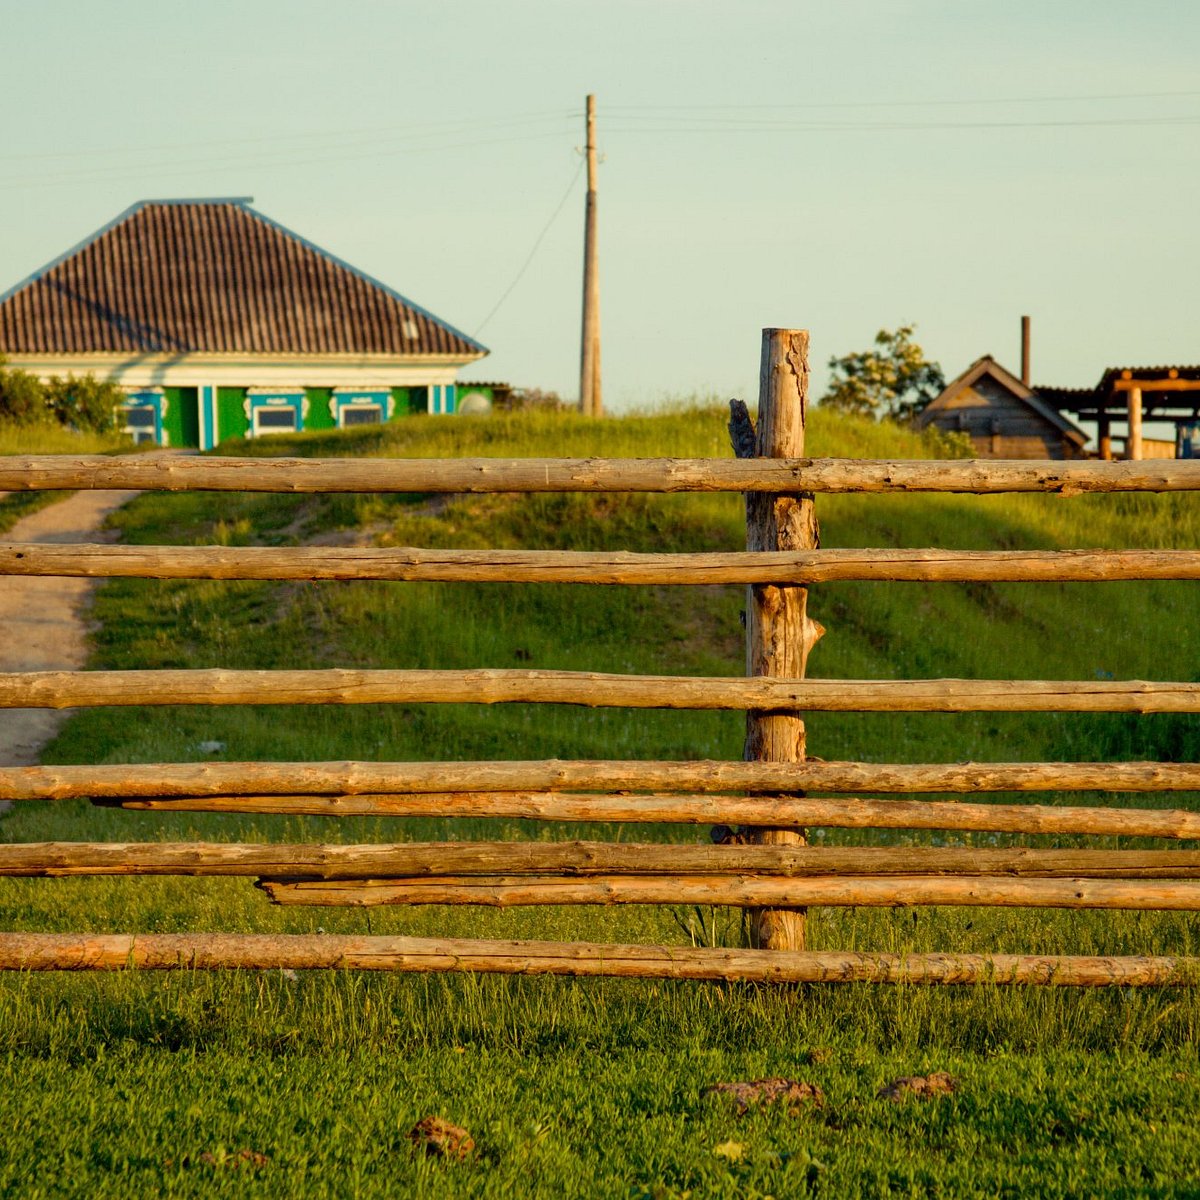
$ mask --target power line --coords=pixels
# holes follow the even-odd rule
[[[509,127],[514,125],[543,123],[551,120],[563,122],[573,118],[572,111],[544,110],[511,115],[491,121],[480,121],[472,118],[448,119],[396,125],[368,126],[355,128],[280,132],[246,137],[200,140],[189,143],[186,149],[247,146],[285,142],[331,140],[338,143],[357,137],[381,137],[385,140],[407,137],[436,137],[468,130]],[[138,154],[150,151],[181,149],[180,141],[132,146],[87,147],[74,150],[0,154],[0,161],[42,161],[55,159],[101,157],[123,154]]]
[[[516,275],[488,314],[476,329],[472,336],[477,337],[491,320],[518,285],[531,264],[540,246],[565,206],[584,168],[585,161],[581,159],[565,192],[535,240],[531,249]]]
[[[807,133],[838,132],[854,133],[955,130],[1060,128],[1172,127],[1200,124],[1200,113],[1162,117],[1127,117],[1104,119],[1073,119],[965,121],[897,121],[755,122],[720,119],[704,124],[689,118],[689,124],[617,125],[608,130],[613,133],[662,135],[666,134]]]
[[[1200,89],[1142,92],[1104,93],[968,98],[948,98],[917,100],[828,101],[803,102],[790,104],[767,103],[747,104],[610,105],[613,112],[659,112],[685,110],[689,112],[720,110],[767,110],[776,111],[810,109],[923,107],[950,106],[977,106],[995,104],[1013,104],[1103,102],[1133,99],[1156,99],[1200,96]]]
[[[236,170],[320,165],[452,151],[563,137],[562,131],[554,130],[505,138],[476,139],[432,145],[403,146],[387,149],[362,145],[357,153],[317,153],[304,157],[274,157],[258,155],[240,158],[186,159],[163,163],[113,165],[19,179],[0,186],[5,191],[78,182],[118,182],[143,179],[158,172],[176,176],[208,175]]]

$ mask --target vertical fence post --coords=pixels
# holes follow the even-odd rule
[[[809,378],[809,336],[806,330],[763,329],[755,454],[761,457],[804,457]],[[823,630],[807,617],[807,588],[795,586],[754,585],[748,589],[747,624],[747,672],[748,676],[804,677],[808,652]],[[747,500],[747,549],[751,551],[798,550],[818,548],[819,533],[812,495],[784,496],[755,493]],[[754,710],[748,714],[744,759],[749,761],[800,762],[806,757],[805,725],[800,715]],[[805,910],[758,909],[750,914],[752,943],[765,949],[802,950],[805,942]],[[802,829],[766,828],[753,831],[752,841],[770,845],[804,844]]]

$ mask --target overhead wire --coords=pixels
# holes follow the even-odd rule
[[[532,263],[542,243],[564,208],[582,173],[586,161],[581,159],[564,194],[537,236],[527,256],[512,281],[483,320],[474,331],[473,336],[477,337],[496,314],[520,282]]]
[[[59,163],[41,171],[10,174],[0,191],[80,183],[119,182],[158,173],[174,177],[355,162],[409,155],[437,154],[560,137],[582,114],[578,110],[544,109],[495,116],[490,119],[454,118],[337,130],[324,130],[136,147],[0,154],[0,164]],[[1076,114],[1013,116],[963,120],[921,115],[912,110],[1014,105],[1048,105],[1175,100],[1200,97],[1200,90],[1164,90],[1140,92],[893,100],[796,102],[791,104],[607,105],[606,136],[732,135],[785,134],[802,135],[1027,129],[1132,127],[1167,128],[1200,124],[1200,112],[1130,113],[1090,117]],[[158,161],[94,162],[97,157],[145,156],[160,151],[175,152]],[[912,111],[913,116],[889,120],[884,113],[851,115],[852,111],[887,109]],[[508,136],[479,136],[489,129]]]

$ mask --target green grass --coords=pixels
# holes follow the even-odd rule
[[[477,1195],[733,1196],[823,1194],[1191,1195],[1200,1190],[1200,1140],[1194,1132],[1200,1004],[1192,993],[735,987],[587,981],[252,973],[219,976],[9,977],[0,980],[0,1119],[30,1135],[0,1142],[0,1194]],[[94,667],[505,666],[722,674],[740,673],[742,589],[112,582],[97,593]],[[1200,653],[1192,584],[830,585],[812,590],[811,610],[830,630],[811,658],[815,676],[1195,679]],[[739,758],[742,720],[734,714],[633,713],[516,706],[123,710],[79,712],[46,756],[55,763],[194,760],[200,741],[222,740],[226,759],[624,757]],[[698,550],[739,547],[744,533],[738,496],[460,498],[220,496],[143,496],[113,517],[127,542],[295,544],[311,537],[368,536],[377,544]],[[685,942],[698,914],[654,909],[275,910],[244,880],[0,880],[0,928],[39,930],[278,930]],[[1196,546],[1200,515],[1192,497],[819,497],[826,546]],[[1196,720],[1186,717],[815,714],[809,724],[812,754],[878,760],[1200,758]],[[704,408],[596,424],[567,415],[415,420],[380,429],[223,448],[233,454],[725,455],[724,414]],[[831,910],[811,914],[810,943],[817,948],[1198,954],[1197,921],[1190,915],[929,909],[906,912]],[[369,840],[501,837],[702,839],[704,829],[130,813],[75,804],[23,805],[0,824],[5,839]],[[774,1074],[810,1079],[826,1091],[825,1107],[796,1117],[771,1112],[740,1118],[700,1094],[710,1082]],[[812,453],[912,457],[932,448],[903,432],[815,413],[809,442]],[[480,1147],[469,1165],[431,1164],[410,1155],[403,1134],[427,1112],[467,1125]],[[937,1069],[961,1078],[956,1096],[896,1106],[874,1097],[891,1077]],[[816,841],[992,845],[1012,837],[815,831]],[[736,941],[737,919],[723,911],[703,914],[706,941]],[[1195,803],[1175,797],[1112,797],[1113,803]],[[259,1167],[229,1158],[245,1147],[269,1156]],[[1048,837],[1034,844],[1115,844]]]

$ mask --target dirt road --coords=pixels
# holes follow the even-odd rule
[[[95,582],[83,579],[0,577],[0,671],[76,669],[84,665],[86,654],[87,614]],[[2,541],[56,543],[113,539],[97,532],[107,516],[137,493],[126,491],[88,491],[76,493],[22,519],[1,537]],[[64,712],[34,709],[0,710],[0,766],[36,765],[42,748],[53,738],[68,714]]]

